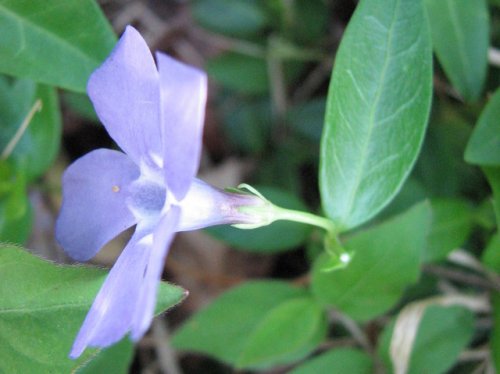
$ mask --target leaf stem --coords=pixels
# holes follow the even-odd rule
[[[292,221],[312,225],[324,229],[328,234],[332,236],[336,236],[336,229],[334,223],[329,219],[306,212],[287,209],[286,208],[276,207],[275,209],[276,215],[276,219]]]
[[[324,248],[330,258],[323,270],[328,271],[344,268],[352,259],[353,253],[348,252],[342,245],[338,236],[338,230],[334,222],[327,218],[307,212],[283,208],[275,205],[267,199],[257,190],[253,187],[247,184],[240,184],[238,187],[239,190],[246,190],[258,197],[265,203],[263,207],[246,207],[246,211],[252,214],[262,215],[266,219],[263,219],[266,225],[278,220],[283,220],[296,222],[315,226],[323,229],[327,232],[324,238]],[[232,225],[237,228],[248,229],[262,226],[262,224],[254,225]]]
[[[324,248],[331,260],[328,262],[323,270],[327,272],[343,268],[351,261],[353,254],[348,252],[342,245],[339,239],[337,229],[334,223],[329,219],[306,212],[287,209],[275,206],[274,208],[275,220],[287,220],[312,225],[324,229],[326,233],[324,240]]]

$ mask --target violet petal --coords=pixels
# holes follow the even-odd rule
[[[156,304],[157,292],[158,287],[168,250],[174,237],[180,213],[180,209],[175,206],[171,206],[169,210],[161,219],[157,225],[153,234],[152,252],[149,259],[142,289],[132,323],[131,335],[132,339],[136,341],[142,337],[149,327],[153,318]]]
[[[78,358],[87,346],[106,347],[120,340],[129,331],[135,310],[140,306],[137,304],[143,284],[144,273],[150,257],[151,247],[146,238],[152,233],[136,231],[108,275],[83,323],[75,341],[70,354],[70,358]]]
[[[181,63],[162,53],[157,53],[156,57],[160,76],[161,101],[161,117],[163,133],[163,157],[166,182],[170,190],[179,201],[184,197],[188,190],[192,179],[196,174],[198,169],[201,149],[207,89],[207,79],[205,73],[197,69]]]
[[[93,257],[101,248],[105,244],[127,228],[135,224],[136,220],[127,207],[125,201],[127,197],[127,186],[140,175],[136,165],[124,153],[105,149],[99,149],[85,155],[71,164],[65,172],[63,178],[63,198],[62,207],[56,223],[56,238],[68,255],[76,260],[85,261]]]
[[[97,114],[111,136],[122,149],[126,153],[139,165],[144,161],[150,164],[157,158],[161,158],[162,154],[160,119],[160,97],[158,72],[149,48],[139,33],[133,27],[128,26],[111,54],[102,65],[90,77],[87,88],[90,97],[94,105]]]

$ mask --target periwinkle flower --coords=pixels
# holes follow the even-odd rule
[[[125,153],[106,149],[98,149],[82,157],[69,166],[63,177],[63,202],[56,226],[56,237],[66,252],[75,260],[84,261],[90,259],[110,240],[126,229],[135,225],[135,232],[114,265],[88,313],[71,350],[70,357],[78,358],[87,346],[106,347],[116,342],[129,332],[133,341],[141,338],[149,327],[153,316],[157,289],[166,255],[175,232],[196,229],[218,224],[238,224],[259,225],[263,218],[249,213],[248,207],[259,207],[266,203],[257,196],[224,192],[195,178],[199,163],[207,86],[205,73],[185,65],[162,53],[156,53],[156,65],[146,43],[133,27],[128,26],[110,56],[91,76],[87,88],[96,111],[108,132]]]

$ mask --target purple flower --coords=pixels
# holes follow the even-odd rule
[[[108,59],[92,75],[88,83],[88,92],[97,113],[110,135],[125,153],[106,149],[98,149],[76,160],[66,171],[63,178],[63,202],[56,226],[56,239],[73,259],[84,261],[90,259],[110,240],[129,227],[136,225],[135,232],[110,272],[85,319],[69,356],[76,359],[87,346],[106,347],[116,342],[129,332],[133,341],[141,338],[150,325],[153,316],[158,282],[161,276],[164,260],[175,232],[195,229],[220,224],[258,224],[263,220],[248,212],[248,206],[262,206],[262,200],[256,196],[228,193],[213,187],[195,178],[199,163],[207,86],[205,73],[185,65],[160,52],[156,54],[157,67],[145,42],[137,31],[129,25]]]

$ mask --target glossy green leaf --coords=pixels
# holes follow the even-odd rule
[[[421,321],[411,355],[408,372],[408,374],[437,374],[444,373],[452,367],[461,351],[465,348],[473,336],[474,330],[474,316],[470,311],[462,307],[456,306],[447,307],[437,306],[429,306],[425,311]],[[392,367],[389,356],[389,347],[394,327],[394,323],[390,323],[384,331],[380,339],[380,343],[379,352],[388,367]]]
[[[427,262],[444,260],[449,253],[463,244],[466,240],[471,230],[471,211],[467,204],[463,201],[455,199],[436,199],[431,201],[432,211],[432,224],[427,245],[423,254],[423,261]]]
[[[179,349],[203,353],[234,366],[238,365],[252,335],[261,324],[269,317],[269,313],[283,303],[306,296],[305,291],[283,282],[275,281],[256,281],[243,284],[228,291],[220,296],[204,309],[198,312],[179,329],[175,333],[172,340],[172,344]],[[265,365],[265,361],[259,364]]]
[[[32,219],[32,209],[27,195],[26,180],[22,171],[14,169],[11,164],[5,161],[0,161],[0,243],[4,242],[20,244],[24,244],[28,238],[31,231]]]
[[[492,296],[493,318],[493,330],[491,340],[491,350],[493,362],[497,372],[500,372],[500,293],[494,293]]]
[[[134,345],[127,337],[109,348],[100,351],[89,361],[84,365],[75,370],[77,374],[84,374],[107,373],[118,374],[120,373],[125,374],[129,373],[129,367],[132,361],[134,352]]]
[[[0,72],[15,76],[29,78],[39,82],[57,86],[80,92],[85,92],[86,83],[91,72],[98,67],[114,46],[116,39],[111,27],[94,0],[49,0],[41,1],[19,0],[0,0]]]
[[[310,296],[286,301],[271,310],[250,335],[242,352],[237,364],[240,367],[252,367],[262,365],[277,365],[297,361],[311,352],[325,338],[327,331],[327,322],[324,310]]]
[[[42,105],[41,111],[35,114],[28,127],[15,147],[9,158],[15,161],[18,167],[23,169],[26,176],[30,181],[42,175],[51,164],[58,153],[61,133],[61,120],[57,95],[53,87],[38,85],[29,80],[12,80],[0,75],[0,149],[4,150],[9,142],[13,138],[35,102],[39,99]]]
[[[330,273],[322,271],[328,257],[324,255],[319,257],[314,265],[312,275],[312,290],[319,300],[327,304],[334,306],[355,319],[365,321],[380,315],[393,307],[403,294],[405,288],[418,280],[422,253],[425,247],[431,219],[431,210],[428,203],[421,203],[402,214],[395,217],[379,225],[356,234],[345,243],[345,249],[354,252],[354,256],[350,264],[344,269]]]
[[[225,34],[231,37],[243,37],[254,36],[260,32],[267,26],[268,20],[267,15],[258,0],[198,0],[193,3],[192,11],[194,19],[202,26],[212,31]]]
[[[500,123],[498,120],[500,117],[500,89],[498,89],[489,101],[482,113],[475,127],[465,152],[465,158],[468,163],[490,166],[500,166]]]
[[[425,0],[427,10],[431,27],[433,47],[438,59],[452,84],[466,100],[475,100],[480,96],[485,79],[487,68],[487,53],[489,45],[489,20],[486,0]]]
[[[338,374],[352,373],[361,374],[369,374],[373,372],[373,366],[371,358],[365,353],[359,350],[348,348],[340,348],[338,349],[334,349],[308,360],[290,372],[289,374],[317,374],[321,373]]]
[[[432,75],[431,42],[422,1],[408,0],[361,0],[347,28],[336,56],[327,102],[327,107],[321,147],[320,187],[323,206],[327,214],[343,230],[355,227],[368,220],[388,204],[398,191],[409,173],[417,157],[424,135],[431,101]]]
[[[75,361],[67,357],[77,332],[106,274],[103,270],[87,267],[57,265],[34,256],[20,248],[2,246],[0,250],[0,339],[3,343],[0,347],[0,372],[13,373],[57,372],[66,373],[83,364],[96,354],[97,350],[87,350],[81,358]],[[163,310],[180,302],[185,295],[183,290],[179,287],[163,283],[159,288],[158,306]]]
[[[206,67],[209,75],[220,84],[225,87],[242,93],[259,95],[267,93],[269,89],[269,85],[266,60],[236,53],[225,53],[213,59],[209,60]]]
[[[211,235],[237,248],[253,252],[276,252],[294,248],[304,243],[311,231],[311,226],[287,221],[277,221],[270,225],[256,229],[248,230],[235,228],[228,225],[212,227],[205,230]],[[272,203],[285,208],[300,210],[307,210],[305,204],[293,195],[285,191],[279,189],[268,187],[260,187],[255,187]]]

